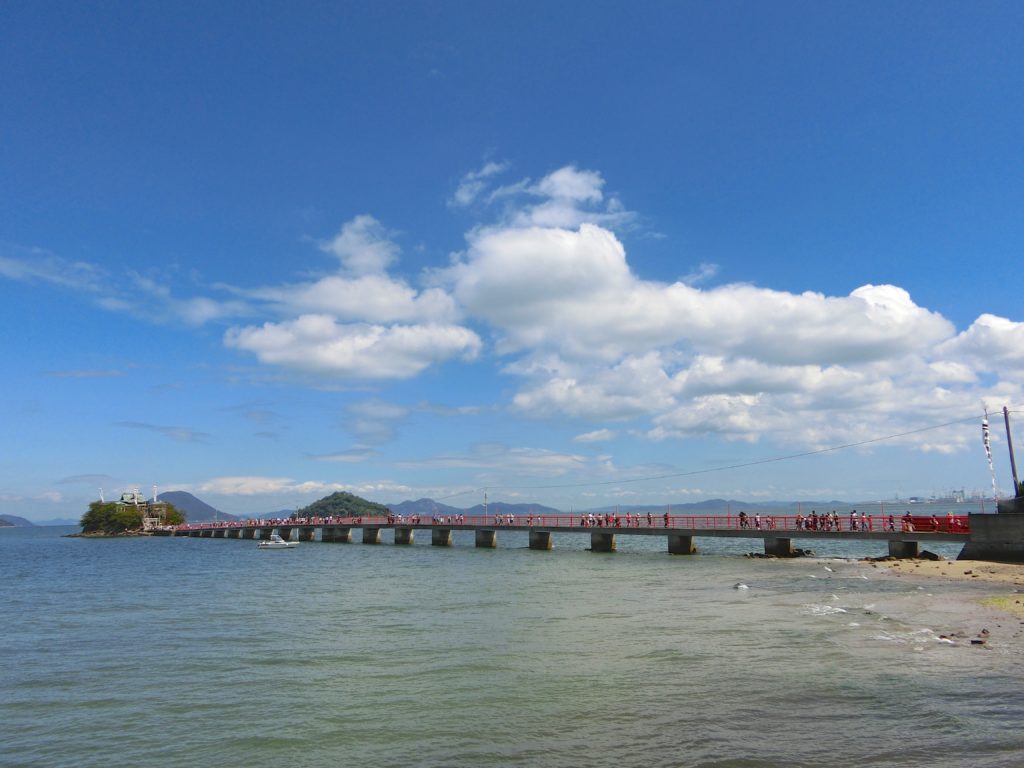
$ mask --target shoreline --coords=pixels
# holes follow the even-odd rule
[[[1024,564],[1000,563],[972,560],[895,560],[882,563],[859,561],[861,565],[880,569],[887,577],[917,579],[927,582],[980,583],[991,587],[991,592],[976,599],[977,604],[1016,619],[1024,619]]]

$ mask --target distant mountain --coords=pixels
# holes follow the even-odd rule
[[[55,518],[51,519],[43,520],[35,522],[35,526],[76,526],[80,525],[80,520],[68,518]]]
[[[417,515],[424,517],[430,517],[436,515],[443,516],[461,514],[468,516],[478,516],[499,514],[504,515],[511,514],[516,515],[541,514],[552,515],[559,514],[560,510],[537,504],[513,504],[497,501],[488,503],[486,512],[482,503],[470,508],[454,507],[426,498],[413,501],[406,501],[396,504],[387,505],[394,513],[404,516]]]
[[[160,493],[158,499],[172,504],[175,508],[184,513],[188,522],[225,521],[237,521],[239,517],[222,512],[199,499],[190,493],[182,491],[166,491]]]
[[[406,501],[396,504],[389,504],[388,507],[396,514],[406,517],[413,515],[417,515],[428,518],[434,515],[445,515],[464,514],[466,510],[439,503],[427,498],[423,498],[415,501]]]
[[[24,518],[12,515],[0,515],[0,524],[4,527],[8,527],[12,526],[17,527],[34,527],[36,524]]]

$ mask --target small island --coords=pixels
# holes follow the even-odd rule
[[[100,500],[92,502],[80,521],[82,532],[77,536],[99,537],[128,536],[169,535],[172,527],[185,522],[185,515],[168,502],[161,502],[156,499],[147,500],[136,490],[123,493],[117,502],[108,502]]]

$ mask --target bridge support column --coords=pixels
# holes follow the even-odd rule
[[[890,540],[888,543],[889,555],[898,558],[913,558],[918,556],[919,552],[919,543],[916,541],[904,541]]]
[[[284,541],[291,541],[292,535],[292,527],[279,527],[278,532],[281,537]]]
[[[432,538],[431,542],[432,546],[451,546],[452,542],[452,530],[449,528],[434,528],[432,531]]]
[[[238,539],[240,536],[241,530],[237,528],[233,528],[227,530],[226,534],[227,538]]]
[[[225,533],[226,533],[225,529],[213,529],[212,534],[214,538],[225,538]]]
[[[245,528],[240,530],[240,538],[249,540],[253,539],[255,534],[256,530],[255,528]]]
[[[591,532],[591,552],[615,552],[616,548],[615,535],[611,533],[595,532]]]
[[[394,543],[397,545],[412,545],[414,541],[414,529],[410,527],[396,527],[394,530]]]
[[[336,543],[351,543],[351,529],[347,527],[332,527],[331,530],[330,538],[324,540]],[[325,536],[328,529],[324,528]]]
[[[212,529],[201,529],[200,536],[204,538],[213,538],[213,533]]]
[[[315,527],[303,527],[299,528],[298,539],[301,542],[309,542],[314,540],[315,531]]]
[[[270,539],[273,531],[273,529],[268,527],[257,529],[256,536],[257,540],[265,541]]]
[[[788,538],[773,538],[764,538],[764,551],[766,555],[772,555],[780,557],[789,557],[793,555],[792,539]]]
[[[496,531],[492,529],[477,529],[475,532],[475,546],[479,548],[496,548]]]
[[[696,552],[696,548],[693,544],[693,537],[690,535],[676,534],[668,534],[668,552],[671,554],[692,554]]]
[[[374,527],[362,527],[362,544],[371,544],[375,545],[380,543],[380,528]]]
[[[552,550],[551,531],[546,531],[530,530],[529,535],[529,548],[536,550]]]

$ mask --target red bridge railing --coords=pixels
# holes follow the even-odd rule
[[[638,513],[595,514],[521,515],[502,514],[483,516],[450,515],[436,516],[324,517],[256,519],[236,521],[194,523],[178,526],[177,530],[233,529],[244,528],[345,526],[354,527],[457,527],[497,529],[552,528],[578,528],[581,532],[602,531],[628,531],[640,529],[683,530],[741,530],[753,533],[762,532],[767,536],[777,532],[796,534],[803,532],[862,533],[886,532],[895,533],[969,533],[969,517],[965,515],[928,516],[870,515],[829,517],[825,516],[813,517],[801,515],[723,515],[690,516]]]

